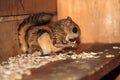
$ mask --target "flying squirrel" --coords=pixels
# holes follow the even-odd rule
[[[42,12],[43,13],[34,14],[24,19],[22,23],[19,25],[18,30],[18,38],[20,47],[24,53],[32,53],[36,51],[40,51],[42,54],[40,55],[45,55],[59,51],[63,49],[63,48],[76,46],[76,37],[77,39],[80,35],[80,29],[78,25],[69,17],[67,17],[67,18],[52,22],[53,16],[56,15],[52,13],[48,13]]]

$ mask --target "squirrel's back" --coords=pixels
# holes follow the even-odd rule
[[[49,23],[55,14],[51,13],[46,13],[42,12],[44,13],[35,14],[30,16],[23,20],[23,22],[19,25],[18,30],[18,34],[19,44],[21,48],[23,51],[24,52],[26,52],[28,48],[28,45],[26,41],[26,33],[28,29],[37,25],[44,25]]]

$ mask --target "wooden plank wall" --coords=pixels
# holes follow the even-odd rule
[[[9,56],[13,56],[18,54],[21,53],[18,43],[17,33],[18,23],[19,25],[20,21],[10,21],[8,22],[1,22],[0,25],[0,60],[3,60],[9,57]]]
[[[55,12],[57,8],[56,6],[57,6],[56,2],[58,1],[56,0],[0,0],[0,16],[5,16],[16,15],[27,14],[31,14],[41,12]]]
[[[18,27],[22,20],[30,14],[41,12],[56,12],[57,7],[57,3],[56,0],[0,0],[0,62],[11,56],[14,56],[18,54],[22,53],[20,47],[19,49],[18,40],[18,36],[17,31]],[[23,3],[24,9],[22,8],[20,2],[18,1],[21,1]],[[27,15],[24,14],[29,14]]]
[[[120,0],[59,0],[57,1],[58,13],[58,19],[64,18],[68,16],[71,16],[76,23],[78,23],[81,29],[81,41],[84,43],[97,43],[95,42],[104,43],[115,43],[120,42]]]

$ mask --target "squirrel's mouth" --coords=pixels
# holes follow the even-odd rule
[[[69,39],[69,43],[74,45],[71,47],[76,47],[81,43],[80,38],[81,37],[75,37],[77,38]]]
[[[66,44],[68,43],[72,44],[76,44],[74,45],[78,44],[79,40],[79,35],[73,35],[75,36],[69,35],[67,35],[65,40]]]
[[[73,45],[70,47],[76,47],[77,45],[77,39],[75,38],[73,39],[69,39],[69,44]]]
[[[70,42],[75,42],[76,40],[76,38],[72,39],[69,39]]]
[[[79,44],[80,42],[80,38],[78,37],[77,37],[70,39],[69,37],[68,42],[73,42]]]

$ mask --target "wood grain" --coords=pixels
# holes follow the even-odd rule
[[[41,12],[56,12],[57,7],[56,2],[57,4],[56,0],[0,0],[0,16],[6,16],[15,15],[30,14]]]
[[[71,16],[76,23],[80,26],[81,30],[81,41],[84,43],[99,43],[97,42],[104,43],[113,43],[120,42],[120,0],[89,0],[65,0],[67,1],[62,0],[58,0],[57,2],[58,14],[58,19],[64,18],[68,16]]]
[[[0,59],[0,63],[2,59],[3,61],[4,60],[9,57],[11,56],[15,56],[15,55],[23,53],[22,52],[20,48],[19,49],[18,36],[18,31],[17,33],[18,25],[19,25],[21,21],[10,21],[8,22],[0,22],[0,58],[1,60]]]
[[[119,66],[120,62],[120,58],[119,49],[113,49],[113,45],[114,46],[120,47],[120,44],[82,44],[78,46],[77,50],[74,51],[79,54],[82,52],[97,52],[95,53],[103,52],[103,54],[99,55],[99,57],[98,58],[84,59],[78,59],[74,60],[70,59],[65,60],[61,60],[53,62],[51,62],[39,68],[33,69],[32,70],[32,74],[29,76],[25,76],[24,75],[23,80],[40,80],[38,79],[45,80],[115,80],[115,76],[117,76],[119,74],[120,70],[118,70],[120,67],[117,66]],[[108,74],[108,73],[118,67],[117,71],[117,74],[109,75],[108,77],[110,78],[106,79],[101,79],[104,75]],[[109,54],[116,56],[114,57],[107,58],[106,55]],[[105,49],[109,50],[106,53]],[[71,51],[71,49],[67,50],[70,51]]]

